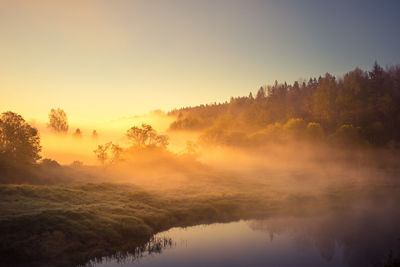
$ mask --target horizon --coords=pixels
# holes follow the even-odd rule
[[[151,116],[157,113],[161,113],[161,115],[170,116],[169,113],[173,111],[187,108],[191,108],[199,106],[206,105],[222,104],[229,103],[231,98],[248,97],[250,93],[254,96],[261,87],[273,85],[272,81],[271,83],[267,84],[262,84],[253,90],[247,91],[249,92],[241,95],[230,95],[227,99],[218,101],[216,100],[205,103],[195,103],[192,105],[187,105],[183,104],[179,106],[166,110],[160,108],[156,108],[138,113],[122,114],[115,117],[110,117],[104,120],[74,121],[70,121],[72,128],[80,128],[85,127],[87,128],[101,126],[101,125],[117,123],[123,121],[132,121],[136,120],[143,121],[143,117],[144,118]],[[324,75],[328,73],[334,76],[338,80],[342,79],[345,74],[356,69],[360,69],[364,72],[367,72],[371,70],[373,65],[368,69],[364,69],[357,67],[344,73],[340,75],[335,75],[328,71],[323,74],[316,76],[305,78],[300,78],[291,82],[275,80],[278,84],[282,84],[287,83],[288,85],[292,85],[296,82],[303,82],[307,83],[309,79],[320,78]],[[1,112],[10,111],[15,112],[22,115],[29,122],[33,125],[43,129],[47,127],[48,121],[48,112],[45,117],[33,117],[27,116],[15,110],[4,110]],[[385,68],[386,69],[393,67],[399,66],[400,64],[393,64],[391,65],[386,65]],[[52,106],[51,108],[63,108],[59,106]],[[379,64],[376,60],[375,63]]]
[[[355,0],[325,3],[309,0],[292,2],[288,1],[217,1],[210,3],[191,1],[112,1],[90,1],[80,2],[39,0],[41,1],[6,1],[1,2],[0,30],[4,37],[3,48],[0,52],[3,60],[0,64],[0,105],[4,109],[18,112],[28,120],[46,120],[49,109],[59,107],[67,111],[69,118],[79,124],[104,122],[127,116],[142,114],[158,109],[167,112],[175,108],[227,101],[233,96],[243,96],[275,81],[292,83],[297,80],[321,76],[328,72],[338,77],[355,68],[370,69],[375,60],[382,66],[394,65],[400,62],[400,56],[397,52],[400,42],[397,32],[400,22],[396,12],[400,4],[395,1],[385,1],[385,5]]]

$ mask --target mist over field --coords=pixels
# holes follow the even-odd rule
[[[343,96],[342,87],[353,73],[361,75],[359,69],[344,76],[345,80],[337,83],[328,74],[317,82],[311,79],[308,85],[275,85],[266,89],[262,86],[255,96],[233,98],[228,102],[175,110],[168,113],[154,111],[145,115],[128,117],[97,125],[79,125],[69,120],[63,108],[51,109],[48,123],[27,122],[15,112],[4,112],[1,116],[1,209],[0,232],[3,238],[0,248],[3,264],[61,265],[88,264],[124,253],[133,259],[162,245],[156,242],[171,242],[153,240],[152,235],[171,227],[234,221],[241,219],[258,219],[255,225],[268,221],[268,231],[274,228],[274,218],[295,216],[295,220],[303,223],[310,217],[311,223],[323,228],[324,216],[335,218],[351,209],[364,210],[368,218],[379,209],[378,203],[397,202],[399,194],[399,172],[398,129],[391,126],[396,118],[380,113],[380,104],[376,102],[377,121],[361,123],[360,116],[370,116],[372,110],[349,110],[351,117],[341,117],[342,111],[338,102]],[[395,228],[390,228],[387,247],[383,247],[373,259],[361,258],[359,254],[344,259],[350,266],[396,262],[397,249]],[[338,90],[335,104],[331,106],[319,106],[323,90]],[[398,219],[391,208],[386,211],[382,205],[381,212],[373,218],[379,225],[383,220]],[[304,98],[295,110],[288,109],[281,102],[300,101],[293,95]],[[328,253],[322,248],[322,256],[329,261],[335,253],[330,246]],[[278,89],[287,91],[278,98],[273,92]],[[343,243],[339,233],[335,233],[334,242]],[[282,116],[274,117],[266,114],[280,111]],[[307,109],[307,102],[312,100],[315,109]],[[337,117],[318,117],[321,112]],[[392,68],[387,73],[399,73]],[[376,64],[375,71],[382,71]],[[289,225],[290,232],[296,227]],[[337,227],[343,227],[338,220]]]
[[[0,0],[0,266],[51,266],[222,267],[306,266],[329,267],[400,267],[400,69],[399,0],[357,1],[266,0],[248,1],[226,0],[205,1],[185,0],[89,0],[83,1],[53,0]]]
[[[57,265],[82,264],[93,259],[125,251],[129,253],[139,247],[155,233],[173,226],[185,226],[195,224],[279,216],[317,214],[342,210],[372,199],[383,201],[398,197],[399,154],[397,148],[398,129],[392,127],[394,117],[381,111],[379,102],[374,101],[377,122],[365,122],[359,117],[370,116],[371,110],[347,108],[349,116],[344,114],[340,104],[350,80],[361,81],[352,76],[363,77],[374,86],[374,74],[384,71],[377,64],[368,76],[357,69],[338,82],[330,76],[298,85],[276,84],[266,89],[261,87],[255,96],[233,98],[228,102],[175,110],[168,113],[154,111],[142,116],[127,117],[97,125],[79,125],[69,121],[66,111],[59,108],[50,110],[48,123],[27,123],[22,116],[12,112],[3,112],[1,121],[2,220],[0,230],[4,239],[1,247],[4,263],[43,265],[45,261]],[[320,102],[327,97],[324,92],[335,92],[335,104],[321,106]],[[388,69],[385,75],[398,74],[398,69]],[[9,231],[25,227],[31,225],[28,231]],[[398,248],[388,247],[388,252]],[[280,117],[269,115],[281,113]],[[331,114],[324,117],[319,114]]]

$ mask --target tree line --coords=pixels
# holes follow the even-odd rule
[[[308,122],[327,136],[347,135],[354,136],[365,142],[373,145],[396,144],[400,141],[400,82],[400,66],[395,66],[384,69],[375,62],[371,71],[364,71],[357,68],[338,78],[328,73],[318,78],[311,78],[307,81],[297,81],[292,84],[276,82],[272,85],[260,87],[255,96],[251,93],[246,97],[232,97],[229,102],[177,109],[168,114],[178,117],[170,126],[170,130],[203,130],[211,137],[214,130],[214,135],[222,134],[255,133],[269,129],[282,127],[292,119],[303,121],[306,129]]]

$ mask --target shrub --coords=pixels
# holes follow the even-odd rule
[[[298,138],[304,136],[305,131],[307,126],[307,124],[303,119],[297,118],[292,118],[287,121],[283,127],[286,135],[290,137]]]
[[[324,138],[324,132],[322,127],[319,123],[313,122],[309,122],[306,129],[307,137],[312,140],[320,140]]]
[[[329,141],[338,144],[346,144],[344,145],[358,144],[362,143],[362,141],[360,137],[359,128],[354,126],[350,124],[344,124],[337,129],[335,133],[329,136]]]

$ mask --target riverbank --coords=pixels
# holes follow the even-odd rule
[[[129,184],[93,183],[89,184],[63,185],[0,185],[0,237],[0,264],[17,266],[29,263],[30,266],[68,266],[85,263],[90,259],[110,255],[118,251],[128,251],[148,241],[154,233],[176,226],[189,226],[203,223],[224,222],[242,219],[260,218],[279,213],[294,213],[320,212],[327,209],[339,209],[360,198],[372,198],[398,194],[399,188],[393,184],[383,183],[379,185],[369,186],[360,185],[332,187],[317,195],[294,192],[269,190],[268,186],[236,187],[214,190],[201,187],[194,188],[184,187],[166,190],[144,190],[137,186]]]

